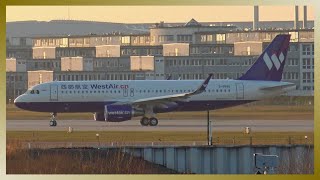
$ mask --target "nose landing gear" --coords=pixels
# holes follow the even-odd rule
[[[57,126],[56,118],[57,114],[58,113],[53,112],[55,113],[51,113],[52,117],[49,123],[50,126],[53,127]]]

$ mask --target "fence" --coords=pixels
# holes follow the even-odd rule
[[[63,148],[86,147],[115,147],[138,146],[198,146],[208,145],[208,141],[160,141],[162,140],[154,141],[130,141],[132,142],[124,141],[108,141],[100,140],[98,137],[96,141],[88,141],[84,139],[76,141],[39,141],[36,136],[30,141],[22,142],[22,147],[31,149],[32,148]],[[234,146],[245,145],[253,146],[258,145],[303,145],[310,146],[314,144],[313,137],[290,136],[286,137],[272,138],[262,138],[249,136],[247,137],[214,137],[212,143],[213,146],[220,145]]]

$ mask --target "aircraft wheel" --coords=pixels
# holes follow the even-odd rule
[[[150,118],[149,125],[152,126],[157,126],[158,124],[158,119],[153,117],[154,118]]]
[[[49,124],[51,127],[56,126],[57,126],[57,122],[55,120],[51,120]]]
[[[143,117],[140,121],[140,124],[143,126],[148,126],[149,124],[149,119],[147,117]]]
[[[58,126],[57,125],[56,119],[57,113],[53,112],[52,114],[51,112],[52,117],[50,123],[49,122],[50,127]]]

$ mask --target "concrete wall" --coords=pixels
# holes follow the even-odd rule
[[[154,56],[130,56],[130,70],[133,71],[149,70],[152,71],[154,70]]]
[[[16,66],[17,62],[16,64],[16,59],[14,58],[9,58],[11,59],[6,59],[6,72],[16,72],[17,70]]]
[[[100,46],[96,46],[96,57],[120,57],[120,45],[102,45]]]
[[[234,45],[234,55],[239,56],[250,55],[260,55],[262,53],[263,49],[263,47],[262,42],[235,42]]]
[[[300,173],[304,174],[307,173],[313,173],[314,164],[314,155],[313,146],[302,145],[296,146],[275,146],[210,146],[176,147],[127,147],[123,150],[128,153],[132,153],[134,156],[141,157],[146,160],[154,163],[166,166],[168,168],[176,170],[182,173],[213,174],[254,174],[257,170],[254,165],[253,154],[256,153],[260,153],[268,155],[277,155],[279,158],[279,167],[275,169],[275,173],[283,174]]]
[[[27,68],[27,64],[26,60],[18,59],[20,60],[18,60],[14,58],[9,58],[11,59],[6,59],[6,72],[26,72]]]
[[[93,60],[92,58],[74,57],[64,57],[62,58],[61,59],[61,71],[93,71]]]
[[[56,51],[55,47],[33,47],[33,59],[55,59],[56,57]]]
[[[187,43],[173,43],[169,44],[163,44],[163,56],[189,56],[189,44]]]
[[[49,82],[53,81],[53,71],[43,71],[39,70],[41,71],[30,71],[26,72],[28,73],[28,88],[29,88],[38,84],[45,83],[45,82]]]

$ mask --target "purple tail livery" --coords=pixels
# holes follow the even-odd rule
[[[291,36],[287,34],[283,34],[281,35],[277,35],[274,39],[259,57],[255,63],[253,65],[244,75],[239,78],[239,80],[253,80],[276,81],[281,81],[286,58],[289,45],[290,37]]]

